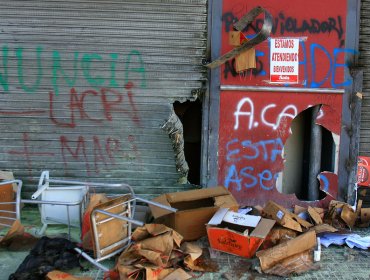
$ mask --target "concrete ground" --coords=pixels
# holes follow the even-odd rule
[[[293,276],[287,279],[307,280],[310,279],[315,280],[328,279],[354,279],[361,280],[370,279],[370,250],[363,250],[351,249],[345,246],[331,246],[328,248],[322,248],[322,252],[321,261],[317,264],[321,267],[317,270],[308,272],[299,276]],[[266,275],[250,270],[251,263],[256,263],[256,260],[249,260],[223,253],[219,253],[215,260],[219,266],[219,271],[215,273],[194,274],[194,278],[201,280],[236,279],[243,279],[247,280],[258,279],[285,279],[283,278]],[[29,251],[11,251],[0,248],[0,280],[6,280],[10,274],[16,270],[19,265],[27,255]],[[31,232],[35,230],[35,227],[30,225],[41,226],[37,208],[22,209],[22,223],[26,225],[27,231]],[[103,279],[103,273],[85,263],[82,265],[90,267],[88,272],[82,272],[78,269],[69,272],[77,276],[89,276],[97,280]],[[61,236],[66,237],[67,229],[62,226],[50,226],[47,232],[47,236]],[[365,229],[356,229],[354,232],[362,236],[370,236],[370,228]],[[72,230],[72,238],[77,239],[79,234],[77,230]],[[113,266],[113,260],[104,262],[108,266]],[[207,241],[201,243],[201,247],[207,247]]]

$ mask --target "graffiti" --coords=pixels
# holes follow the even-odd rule
[[[59,138],[59,147],[62,157],[65,170],[68,170],[71,164],[83,162],[87,171],[87,174],[98,173],[103,169],[109,170],[109,167],[116,164],[116,158],[119,158],[127,160],[134,160],[139,159],[140,155],[135,143],[135,137],[130,134],[124,144],[119,138],[109,137],[101,139],[101,137],[94,135],[88,138],[81,135],[77,136],[77,138],[71,139],[70,136],[62,135]],[[32,151],[36,149],[30,144],[31,140],[28,133],[23,133],[23,148],[19,150],[9,150],[7,154],[24,158],[30,173],[32,169],[32,157],[56,157],[56,152]],[[91,149],[92,151],[91,156],[94,158],[89,160],[88,153]],[[123,147],[123,144],[129,147],[128,149]]]
[[[253,143],[249,140],[238,141],[238,139],[234,139],[230,141],[226,144],[226,152],[227,150],[226,159],[229,162],[237,162],[243,159],[251,160],[258,159],[265,161],[276,162],[277,157],[281,155],[284,146],[282,140],[279,138],[273,139],[263,140]]]
[[[110,169],[108,167],[116,164],[115,158],[124,158],[129,160],[136,159],[139,155],[135,144],[131,145],[134,141],[133,135],[129,135],[126,143],[129,142],[131,147],[131,152],[124,152],[123,149],[121,140],[113,137],[107,137],[102,139],[98,136],[92,136],[92,139],[87,139],[81,135],[76,138],[78,139],[71,139],[64,135],[60,135],[60,147],[65,170],[68,170],[68,165],[73,165],[74,162],[84,162],[88,175],[94,173],[99,174],[101,169]],[[87,154],[87,150],[92,150],[93,161],[89,160]]]
[[[343,20],[341,16],[329,17],[325,20],[321,20],[313,18],[309,19],[299,19],[286,15],[281,11],[274,20],[274,26],[272,32],[274,35],[287,36],[287,33],[304,35],[309,34],[315,35],[320,34],[329,34],[336,33],[339,44],[337,47],[330,48],[327,46],[314,42],[310,37],[310,41],[300,40],[300,73],[303,86],[309,88],[317,88],[329,83],[331,88],[338,88],[351,85],[352,81],[350,78],[343,80],[338,77],[348,65],[344,62],[347,55],[359,55],[358,51],[352,49],[344,48],[344,33]],[[269,42],[267,51],[256,50],[256,68],[252,70],[252,75],[262,77],[267,76],[269,67],[265,65],[269,52],[270,44]],[[225,32],[227,33],[233,30],[233,24],[239,20],[235,13],[238,11],[231,11],[223,14],[222,20],[224,23]],[[235,60],[226,61],[223,71],[223,78],[226,80],[231,77],[241,76],[237,72],[235,66]],[[250,31],[256,34],[261,28],[263,23],[263,19],[257,19],[254,23],[250,24],[244,31],[246,32]]]
[[[341,16],[329,17],[325,20],[321,20],[313,18],[309,19],[298,19],[291,16],[286,16],[284,12],[280,12],[278,16],[274,18],[274,22],[272,32],[274,34],[284,35],[286,32],[298,34],[306,33],[313,34],[329,34],[333,32],[337,33],[338,39],[340,42],[340,47],[344,45],[343,35],[344,37],[343,21]],[[238,17],[232,12],[227,12],[222,15],[222,20],[224,23],[225,28],[225,32],[229,32],[233,30],[233,24],[238,21]],[[249,24],[243,31],[244,32],[253,31],[255,34],[261,30],[264,20],[262,19],[258,19],[253,23]]]
[[[55,92],[49,92],[49,115],[50,119],[56,126],[74,128],[77,126],[77,114],[79,114],[79,120],[87,120],[98,124],[102,124],[103,120],[108,121],[112,121],[113,119],[112,113],[122,113],[128,115],[135,124],[139,126],[140,124],[140,119],[138,115],[135,103],[134,103],[132,90],[134,86],[132,82],[130,82],[124,87],[127,91],[126,95],[116,90],[109,88],[101,88],[99,91],[90,89],[78,94],[75,88],[70,89],[70,98],[68,107],[69,113],[69,122],[63,122],[58,119],[66,119],[64,118],[57,118],[54,107]],[[102,113],[102,118],[94,118],[85,111],[87,106],[85,103],[88,98],[95,98],[100,106],[100,110]],[[126,96],[128,100],[124,100]]]
[[[336,88],[352,85],[352,80],[348,79],[339,83],[335,81],[339,71],[343,68],[347,68],[349,66],[345,63],[340,63],[339,61],[343,60],[346,54],[358,55],[358,51],[352,49],[340,48],[335,48],[332,54],[322,45],[315,43],[310,44],[309,49],[307,49],[307,43],[301,40],[300,45],[302,56],[302,58],[299,63],[300,65],[300,71],[302,74],[305,87],[311,88],[315,88],[319,87],[329,80],[331,87]],[[256,59],[257,68],[252,71],[254,76],[266,76],[267,74],[263,61],[258,58],[265,55],[263,52],[259,52],[263,54],[256,55],[257,61]],[[223,72],[224,78],[227,79],[231,76],[235,78],[238,74],[235,68],[235,60],[226,63]],[[320,76],[316,73],[323,66],[317,65],[320,60],[325,62],[328,68],[327,72]]]
[[[23,156],[27,165],[29,172],[31,172],[32,166],[32,162],[31,157],[36,156],[53,156],[56,154],[49,152],[35,152],[31,151],[31,148],[29,142],[29,137],[28,133],[23,133],[23,150],[11,150],[7,152],[11,155],[22,156]]]
[[[314,88],[319,87],[329,80],[332,88],[337,88],[351,85],[352,80],[348,79],[342,82],[338,83],[335,80],[341,68],[346,68],[349,66],[345,63],[340,63],[339,61],[343,60],[346,54],[358,55],[358,51],[351,49],[343,49],[335,48],[332,54],[322,45],[314,43],[310,44],[309,50],[307,51],[306,42],[302,41],[300,43],[303,57],[299,63],[301,66],[301,71],[305,87]],[[264,64],[258,57],[264,56],[263,52],[259,52],[263,54],[256,55],[256,60],[257,68],[252,70],[253,76],[266,76],[267,74]],[[235,78],[238,74],[235,68],[235,59],[226,63],[223,72],[224,78],[228,79],[230,75]],[[317,73],[321,67],[316,63],[320,60],[325,61],[328,66],[328,71],[319,77]],[[308,60],[308,51],[311,57]]]
[[[283,120],[289,119],[293,119],[298,115],[298,111],[295,105],[290,104],[285,106],[284,108],[277,111],[275,108],[278,106],[274,103],[266,105],[261,111],[260,116],[260,122],[256,121],[254,120],[256,119],[255,106],[252,100],[248,97],[242,99],[238,102],[236,110],[234,113],[235,119],[234,130],[239,130],[239,122],[240,117],[248,118],[247,124],[247,128],[250,130],[259,126],[260,123],[264,124],[266,126],[270,127],[274,130],[277,130]],[[274,111],[269,115],[273,114],[275,119],[267,119],[266,115],[271,111]]]
[[[140,52],[136,50],[131,50],[126,57],[115,53],[106,54],[102,55],[97,53],[84,53],[74,52],[73,58],[67,56],[55,50],[51,51],[51,59],[47,57],[46,53],[41,45],[35,48],[36,55],[35,64],[31,66],[36,68],[35,73],[35,78],[31,75],[26,76],[25,73],[28,67],[24,64],[26,53],[22,47],[15,48],[14,52],[16,64],[16,66],[9,65],[9,58],[11,54],[8,45],[3,45],[2,50],[2,69],[0,72],[0,84],[4,93],[9,93],[9,84],[16,86],[18,82],[20,88],[25,92],[30,93],[34,93],[41,89],[41,83],[43,90],[47,85],[58,96],[60,88],[63,84],[69,88],[75,87],[77,82],[77,77],[81,76],[87,85],[94,88],[106,87],[115,88],[122,88],[126,85],[135,77],[139,80],[138,86],[141,88],[146,88],[146,72],[143,58]],[[120,61],[124,66],[123,77],[119,77],[125,81],[123,85],[118,84],[116,71],[117,65]],[[15,81],[9,81],[8,71],[9,67],[16,67],[17,71],[17,82]],[[106,78],[96,73],[102,63],[109,65]],[[72,59],[73,63],[72,69],[63,68],[63,59],[66,60]],[[51,73],[47,73],[47,69],[49,72],[51,68]],[[29,58],[27,53],[28,60],[33,58]]]
[[[236,186],[236,191],[241,191],[242,187],[247,189],[255,187],[258,183],[263,190],[271,190],[274,188],[278,173],[274,174],[271,170],[266,169],[256,174],[253,162],[259,161],[274,162],[282,155],[284,145],[280,138],[263,140],[254,143],[249,140],[240,141],[239,139],[233,139],[226,144],[226,161],[229,166],[224,182],[224,185],[228,188],[232,186]],[[238,170],[236,163],[242,160],[244,161],[253,161],[250,166],[244,166]]]

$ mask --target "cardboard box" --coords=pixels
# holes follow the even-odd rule
[[[236,47],[241,45],[243,42],[247,41],[246,37],[244,36],[242,32],[238,31],[230,31],[229,34],[229,44]]]
[[[175,214],[152,205],[149,205],[156,222],[164,224],[172,228],[178,232],[183,236],[185,241],[196,240],[207,234],[206,225],[208,222],[220,207],[229,208],[236,211],[239,207],[238,203],[229,191],[223,186],[211,188],[164,194],[152,200],[179,210]]]
[[[312,257],[312,250],[317,244],[316,234],[315,231],[309,231],[291,240],[286,241],[276,246],[266,250],[260,251],[257,253],[257,257],[259,258],[262,271],[268,273],[281,275],[277,273],[280,269],[282,267],[286,268],[290,262],[290,267],[299,268],[299,270],[293,270],[288,273],[300,272],[298,273],[304,272],[301,270],[302,266],[300,265],[292,265],[293,262],[298,264],[307,263],[306,270],[311,269]],[[311,257],[310,259],[302,258],[302,256],[307,256],[308,251]]]
[[[235,68],[238,73],[246,70],[256,68],[256,56],[255,49],[253,48],[250,49],[245,51],[241,53],[235,57]]]
[[[210,245],[213,249],[247,258],[251,258],[263,242],[276,222],[273,220],[265,219],[259,216],[247,215],[237,213],[221,207],[207,224],[207,233]]]
[[[303,232],[303,231],[302,227],[306,229],[307,229],[313,226],[312,224],[302,219],[295,214],[288,211],[288,210],[281,206],[271,201],[269,201],[263,210],[263,215],[264,217],[274,219],[276,222],[284,227],[295,230],[299,232]]]

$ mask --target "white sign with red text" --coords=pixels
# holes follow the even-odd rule
[[[298,83],[299,57],[299,39],[285,38],[275,38],[271,39],[270,58],[270,82],[275,83]]]

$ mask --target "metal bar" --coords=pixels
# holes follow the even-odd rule
[[[350,137],[349,155],[348,168],[350,169],[349,174],[347,196],[347,203],[351,205],[356,205],[357,201],[357,158],[359,154],[360,144],[360,137],[361,115],[362,96],[363,84],[363,71],[356,69],[353,73],[353,87],[351,91],[351,99],[350,103],[351,115],[351,129],[352,133]]]
[[[163,209],[173,212],[177,212],[177,209],[175,208],[171,208],[173,207],[168,206],[155,202],[144,199],[139,197],[136,197],[135,196],[136,200],[146,203],[150,205],[156,206]]]
[[[54,179],[50,179],[46,182],[53,183],[67,184],[76,185],[81,185],[105,187],[126,187],[130,189],[131,191],[131,187],[129,185],[120,183],[113,184],[109,183],[102,183],[86,182],[82,181],[64,180]]]
[[[15,204],[16,206],[16,217],[19,221],[20,219],[20,205],[22,185],[22,181],[17,179],[18,180],[12,180],[1,182],[0,181],[0,186],[2,185],[13,184],[17,184],[16,201],[14,202],[10,202],[0,203],[1,204]]]
[[[228,85],[221,85],[219,90],[237,91],[241,91],[262,92],[266,92],[264,91],[273,92],[287,92],[308,93],[335,93],[344,94],[345,90],[343,89],[327,88],[308,88],[290,87],[286,87],[254,86],[248,86]]]
[[[35,200],[21,199],[20,201],[21,203],[34,204],[48,204],[55,205],[72,206],[76,206],[82,203],[80,202],[82,201],[70,202],[53,201]]]
[[[109,216],[122,220],[135,224],[139,226],[143,226],[145,224],[139,221],[118,215],[102,210],[98,209],[97,209],[93,211],[92,215],[94,215],[94,212],[96,212],[104,214],[108,216]]]
[[[0,226],[11,227],[11,225],[0,223]]]
[[[0,209],[0,213],[5,213],[14,214],[18,213],[15,211],[1,210]]]
[[[216,152],[219,148],[218,144],[219,134],[218,136],[220,120],[220,93],[219,86],[221,83],[221,72],[218,68],[214,70],[209,70],[210,81],[209,98],[209,111],[207,112],[209,117],[208,122],[208,131],[206,131],[208,139],[207,158],[205,159],[206,163],[205,170],[206,168],[207,187],[218,185],[218,153]],[[212,22],[211,31],[211,59],[214,60],[221,55],[221,37],[223,24],[222,19],[223,0],[213,0],[211,13]]]
[[[316,119],[320,109],[320,104],[313,107],[311,119],[311,126],[310,149],[309,163],[308,186],[308,198],[310,201],[319,200],[319,183],[317,177],[319,175],[321,167],[321,161],[322,139],[322,133],[321,126],[316,124]]]
[[[263,24],[261,29],[252,39],[241,44],[240,46],[236,47],[227,53],[218,58],[212,62],[205,65],[207,67],[212,69],[221,65],[227,61],[233,58],[242,52],[252,48],[264,41],[269,37],[272,30],[273,21],[273,17],[268,11],[263,8],[258,6],[254,8],[241,18],[234,26],[236,29],[240,31],[255,19],[262,13],[264,13],[264,19]]]
[[[4,217],[6,216],[1,216],[0,219],[10,220],[14,220],[15,222],[16,218],[6,217]]]
[[[97,267],[102,270],[106,272],[110,271],[109,270],[109,269],[96,261],[87,254],[80,249],[78,248],[74,248],[74,250],[84,257],[84,258]]]
[[[96,223],[99,225],[101,225],[108,222],[113,220],[115,217],[111,217],[106,219],[105,219],[98,222]],[[117,213],[116,215],[127,217],[128,212],[124,212],[122,213]]]

